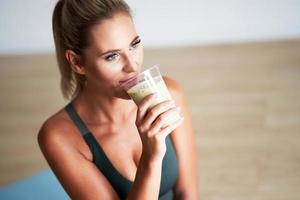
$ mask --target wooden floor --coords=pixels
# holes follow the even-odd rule
[[[145,67],[160,63],[163,73],[172,77],[182,84],[192,116],[197,140],[200,198],[207,200],[300,200],[300,61],[300,38],[299,40],[258,43],[206,46],[172,49],[149,50],[145,52]],[[36,136],[41,123],[65,104],[59,89],[59,77],[54,55],[36,55],[34,56],[5,56],[0,57],[0,181],[0,186],[8,184],[37,172],[48,167],[37,145]]]

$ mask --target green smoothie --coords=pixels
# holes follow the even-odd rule
[[[147,96],[155,92],[158,96],[151,105],[150,108],[151,108],[159,103],[167,100],[171,100],[172,98],[170,94],[166,85],[161,77],[154,77],[153,79],[145,80],[142,81],[138,83],[129,89],[127,92],[129,95],[137,105]],[[163,128],[165,127],[169,124],[171,124],[180,119],[180,115],[176,114],[171,117],[167,120],[167,124],[164,125]]]

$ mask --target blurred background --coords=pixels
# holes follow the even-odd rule
[[[198,153],[199,190],[201,199],[210,200],[224,199],[237,200],[255,199],[260,200],[300,200],[300,28],[300,0],[209,0],[189,0],[185,1],[173,0],[155,1],[127,0],[133,11],[136,26],[145,48],[145,57],[144,68],[159,63],[164,74],[172,77],[180,83],[184,89],[193,121]],[[51,16],[56,0],[0,0],[0,159],[0,199],[69,199],[63,190],[49,168],[39,149],[36,137],[40,127],[44,121],[67,103],[62,97],[59,87],[59,73],[54,54],[54,46],[51,27]]]

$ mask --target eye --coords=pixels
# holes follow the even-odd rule
[[[114,53],[111,54],[105,57],[105,60],[108,61],[112,61],[117,59],[118,58],[118,54]]]
[[[140,43],[141,43],[141,39],[137,40],[137,41],[133,43],[131,47],[133,48],[137,48]]]

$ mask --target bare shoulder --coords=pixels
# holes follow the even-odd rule
[[[72,143],[76,139],[76,135],[74,133],[74,128],[70,120],[67,115],[64,111],[63,108],[56,113],[49,117],[42,125],[39,131],[37,139],[40,147],[46,158],[48,158],[47,157],[49,153],[53,153],[57,148],[53,148],[55,147],[60,146],[71,146],[75,147]]]
[[[57,138],[59,132],[65,132],[63,131],[71,127],[67,125],[69,124],[69,120],[67,120],[66,116],[63,111],[64,110],[59,110],[59,111],[48,118],[42,125],[39,131],[38,136],[38,140],[40,141],[50,136],[48,135],[56,135]]]
[[[71,199],[87,200],[88,199],[102,199],[113,200],[118,199],[117,195],[113,188],[105,177],[94,164],[91,157],[87,157],[83,152],[89,152],[88,147],[83,138],[64,110],[61,110],[47,119],[43,124],[38,134],[38,141],[43,154],[52,170],[65,190],[67,192]]]
[[[169,90],[177,105],[181,107],[182,111],[181,114],[184,118],[184,122],[180,126],[176,128],[170,136],[171,140],[173,144],[177,155],[179,168],[179,177],[175,187],[175,196],[179,196],[185,199],[198,199],[197,194],[198,194],[197,189],[197,161],[195,137],[192,125],[192,121],[188,106],[185,100],[184,93],[182,87],[176,81],[171,78],[167,77],[163,77]]]

